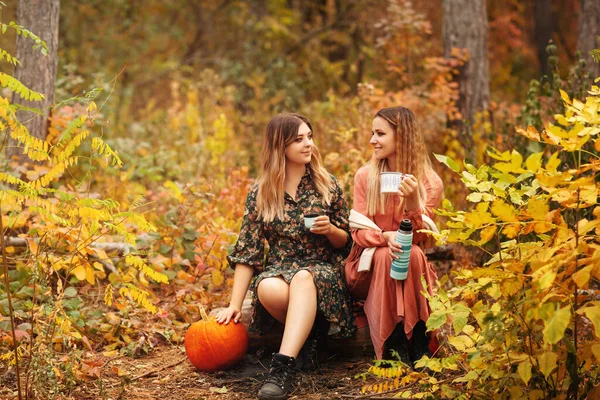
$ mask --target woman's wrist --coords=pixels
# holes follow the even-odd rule
[[[339,248],[344,247],[349,237],[348,233],[332,224],[329,232],[325,236],[334,247]]]
[[[418,198],[419,197],[415,198],[407,198],[406,200],[405,207],[405,211],[408,212],[409,212],[421,209],[420,208],[420,202]]]

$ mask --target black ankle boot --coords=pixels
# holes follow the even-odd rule
[[[286,399],[290,391],[292,382],[295,376],[296,368],[296,361],[294,357],[290,357],[280,353],[274,353],[272,359],[269,374],[264,384],[258,394],[258,399],[263,400],[281,400]]]
[[[393,355],[392,350],[395,350],[398,354],[400,358],[400,361],[410,367],[413,365],[409,356],[408,344],[408,340],[404,331],[403,323],[402,325],[401,323],[396,325],[395,329],[385,343],[384,350],[384,359],[394,360],[398,359]]]
[[[429,336],[426,331],[426,325],[424,321],[419,321],[415,326],[413,331],[413,335],[410,341],[410,351],[409,355],[413,363],[417,361],[426,355],[431,357],[431,352],[429,348]]]

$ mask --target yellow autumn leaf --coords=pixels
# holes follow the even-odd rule
[[[472,339],[469,337],[465,335],[455,336],[457,337],[449,336],[448,338],[448,342],[459,351],[464,351],[466,350],[474,347],[474,343]]]
[[[600,361],[600,344],[595,344],[591,346],[591,349],[593,354],[598,361]]]
[[[542,139],[540,139],[540,135],[536,128],[532,126],[528,126],[526,130],[522,129],[523,128],[516,127],[516,132],[521,135],[530,139],[538,142]]]
[[[545,327],[543,331],[544,339],[547,343],[551,344],[555,344],[563,339],[565,330],[568,326],[570,322],[571,318],[571,310],[569,306],[561,308],[550,314],[549,318],[545,321]],[[598,315],[600,316],[600,312]]]
[[[516,211],[512,205],[508,204],[501,200],[497,200],[492,203],[491,209],[492,213],[505,222],[517,222],[518,220]]]
[[[593,265],[589,265],[584,268],[581,269],[572,275],[573,280],[579,288],[583,288],[584,287],[588,284],[590,277],[591,274],[594,268],[594,266]]]
[[[480,240],[478,241],[478,245],[482,246],[483,245],[493,238],[497,230],[497,226],[496,225],[492,225],[485,228],[480,232]]]
[[[529,359],[526,359],[520,363],[517,369],[518,374],[526,385],[527,385],[532,376],[531,367],[531,363]]]
[[[500,161],[504,161],[506,162],[511,160],[511,155],[509,151],[507,151],[500,153],[497,149],[493,148],[487,149],[487,153],[490,157]]]
[[[508,237],[506,238],[512,239],[516,237],[519,233],[522,227],[518,224],[512,223],[513,224],[508,224],[503,228],[502,233]]]
[[[553,352],[546,352],[538,356],[538,362],[540,370],[547,379],[552,371],[556,368],[557,364],[557,354]]]
[[[86,279],[86,270],[84,266],[82,265],[78,265],[77,267],[73,269],[71,273],[79,280],[82,281],[85,279]]]
[[[223,275],[221,271],[214,269],[211,274],[212,279],[212,283],[216,286],[220,286],[224,281],[224,279]]]
[[[595,333],[596,337],[600,338],[600,302],[595,301],[590,303],[585,307],[581,308],[576,312],[579,314],[584,314],[594,325]]]
[[[502,291],[510,296],[516,294],[522,287],[523,286],[521,281],[520,280],[515,278],[516,279],[509,280],[505,280],[502,284]]]
[[[536,172],[541,168],[543,152],[538,152],[540,153],[534,153],[529,156],[526,160],[525,164],[526,164],[527,171],[528,170],[535,173]]]
[[[93,269],[89,267],[85,267],[85,280],[91,284],[95,284],[95,278],[94,271]]]
[[[570,151],[575,151],[580,149],[589,141],[590,137],[591,136],[587,135],[586,136],[579,138],[575,137],[567,140],[561,140],[560,145],[564,147],[565,150]]]
[[[561,161],[559,157],[559,153],[558,151],[554,153],[553,153],[546,164],[546,169],[550,172],[556,172],[561,163]]]
[[[541,198],[531,198],[528,202],[527,207],[527,211],[530,216],[535,220],[545,221],[546,217],[550,210],[549,206],[546,200]]]
[[[599,138],[594,141],[594,149],[599,152],[600,152],[600,138]]]

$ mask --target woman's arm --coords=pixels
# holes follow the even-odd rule
[[[231,319],[233,319],[235,323],[238,323],[242,315],[241,309],[242,309],[244,299],[250,285],[250,283],[254,274],[254,268],[245,264],[237,264],[235,269],[233,286],[231,299],[229,307],[220,311],[216,318],[217,318],[217,322],[228,324]]]
[[[333,247],[337,249],[342,248],[345,246],[348,240],[348,234],[343,230],[330,223],[328,216],[320,216],[315,219],[315,225],[311,228],[311,232],[325,235]]]
[[[330,206],[330,219],[327,215],[323,215],[316,218],[311,231],[313,233],[325,235],[332,246],[336,249],[342,249],[348,247],[345,251],[345,256],[349,253],[351,245],[349,226],[348,208],[343,193],[343,191],[337,180],[332,175],[332,190],[333,194]]]

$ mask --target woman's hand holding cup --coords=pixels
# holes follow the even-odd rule
[[[311,228],[310,226],[310,231],[315,234],[326,235],[330,234],[332,229],[332,225],[330,221],[328,216],[324,215],[319,215],[321,216],[316,217],[313,222]]]
[[[408,211],[415,210],[420,207],[420,203],[418,195],[418,182],[416,178],[412,175],[408,174],[404,174],[401,182],[398,189],[397,194],[405,199],[405,209]]]

